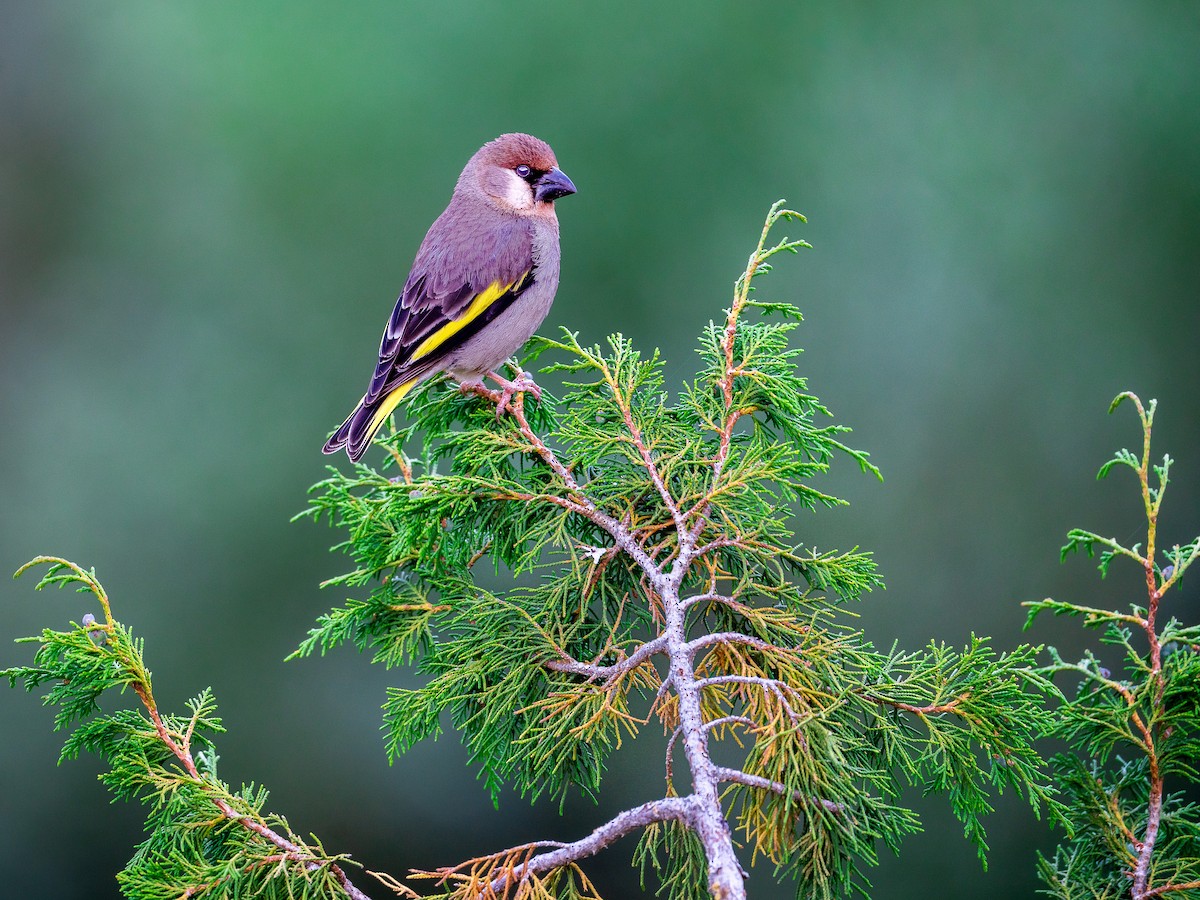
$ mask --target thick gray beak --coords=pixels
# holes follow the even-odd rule
[[[570,178],[555,166],[534,181],[535,197],[538,202],[551,202],[561,197],[576,193],[576,188]]]

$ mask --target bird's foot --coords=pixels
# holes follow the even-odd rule
[[[533,380],[530,374],[520,370],[516,379],[511,381],[494,372],[487,373],[502,389],[500,399],[497,405],[496,414],[498,421],[507,409],[514,395],[527,392],[532,394],[539,402],[542,397],[542,390]]]
[[[482,378],[476,378],[472,379],[465,379],[458,382],[458,389],[463,395],[476,394],[483,392],[489,392],[489,390],[483,382]]]

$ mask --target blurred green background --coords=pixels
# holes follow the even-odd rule
[[[471,152],[499,132],[525,129],[550,141],[580,193],[561,204],[563,281],[546,329],[567,325],[593,341],[616,329],[664,352],[676,380],[693,371],[695,336],[726,302],[771,201],[784,196],[810,219],[800,231],[816,248],[776,269],[762,290],[797,302],[808,318],[799,335],[810,383],[886,473],[882,485],[841,464],[824,485],[853,504],[800,522],[810,545],[874,550],[889,586],[857,608],[872,639],[907,647],[987,633],[1003,648],[1022,640],[1020,601],[1049,595],[1087,603],[1137,599],[1137,573],[1116,571],[1102,584],[1086,559],[1057,560],[1066,529],[1078,525],[1134,541],[1140,508],[1130,477],[1094,482],[1099,463],[1139,437],[1131,411],[1105,418],[1110,399],[1126,387],[1162,402],[1157,446],[1179,460],[1163,526],[1169,541],[1200,532],[1200,356],[1200,5],[1190,2],[668,3],[125,3],[5,2],[0,19],[0,573],[46,551],[97,567],[121,618],[145,638],[160,700],[170,709],[212,684],[231,733],[220,742],[226,779],[262,781],[294,826],[380,870],[432,867],[532,838],[577,838],[621,807],[662,791],[661,742],[655,734],[614,757],[602,807],[571,801],[564,814],[507,795],[495,811],[452,735],[388,768],[377,727],[385,688],[410,676],[380,671],[352,652],[284,664],[316,615],[345,597],[317,587],[346,564],[325,550],[339,535],[307,522],[288,524],[326,463],[318,448],[361,393],[383,323],[419,242]],[[109,804],[92,758],[55,767],[60,740],[34,698],[4,691],[0,703],[0,869],[6,897],[106,898],[140,834],[140,809]],[[918,896],[952,885],[984,898],[1027,897],[1034,891],[1034,850],[1054,840],[1015,797],[1002,797],[990,825],[991,867],[984,874],[942,799],[920,801],[927,830],[870,872],[876,899]],[[7,639],[78,619],[89,606],[73,593],[34,594],[32,579],[1,583],[0,666],[30,659]],[[614,897],[638,895],[627,839],[589,868]],[[1080,647],[1073,625],[1045,620],[1031,639]],[[753,897],[791,897],[760,865],[749,882]],[[1188,584],[1169,610],[1195,621],[1200,605]]]

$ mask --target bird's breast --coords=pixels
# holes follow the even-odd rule
[[[550,229],[535,229],[532,236],[533,283],[491,322],[456,350],[447,368],[457,377],[475,377],[493,369],[510,357],[530,338],[548,315],[557,290],[559,279],[559,252],[557,227]]]

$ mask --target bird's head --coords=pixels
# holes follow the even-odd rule
[[[501,208],[522,214],[539,213],[553,215],[553,204],[556,199],[577,192],[574,184],[558,167],[553,150],[543,141],[528,134],[512,133],[503,135],[487,143],[472,157],[459,180],[459,189],[478,190],[488,200]]]

